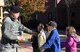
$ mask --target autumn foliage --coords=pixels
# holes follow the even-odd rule
[[[36,11],[41,12],[45,12],[46,11],[45,6],[45,1],[47,0],[20,0],[19,3],[19,5],[28,15],[34,13]]]
[[[8,0],[6,4],[10,5],[10,7],[12,2],[12,5],[16,5],[20,7],[21,9],[21,16],[28,18],[30,16],[34,13],[37,12],[45,12],[46,10],[45,4],[47,0],[13,0],[15,1],[12,0]]]

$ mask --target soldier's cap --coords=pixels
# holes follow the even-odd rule
[[[48,24],[48,26],[50,26],[57,27],[57,23],[54,21],[50,21]]]
[[[10,12],[16,13],[20,12],[20,8],[17,6],[13,6],[10,8]]]

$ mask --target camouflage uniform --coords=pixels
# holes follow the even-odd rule
[[[17,36],[21,36],[21,32],[23,31],[27,33],[31,33],[33,32],[29,29],[23,26],[18,20],[14,20],[13,17],[9,16],[10,17],[6,17],[3,21],[2,26],[2,37],[1,42],[3,46],[2,47],[2,52],[16,52],[17,51],[16,48],[17,46],[15,45],[19,45],[18,44],[17,40],[16,42]]]

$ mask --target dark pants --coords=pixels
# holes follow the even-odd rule
[[[33,48],[33,52],[40,52],[40,49],[38,48]]]
[[[46,49],[46,50],[43,51],[45,52],[51,52],[51,50],[50,49]]]

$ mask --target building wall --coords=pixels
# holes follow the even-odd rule
[[[58,23],[58,26],[60,29],[65,29],[66,26],[68,26],[68,16],[67,16],[67,7],[63,1],[62,1],[57,5],[57,15],[56,18],[54,18],[55,15],[54,14],[55,13],[54,4],[52,4],[52,6],[49,8],[48,11],[51,11],[52,12],[52,18],[53,18],[53,20],[55,20]],[[70,21],[69,22],[71,23],[69,25],[71,25],[74,26],[77,30],[80,30],[79,28],[80,28],[80,23],[79,22],[80,22],[80,0],[77,0],[77,2],[70,5],[70,11],[69,11],[69,14],[70,14],[69,19]],[[50,5],[51,3],[49,3]],[[51,9],[51,8],[53,8]],[[52,0],[53,1],[53,0]],[[47,17],[48,17],[48,16]],[[47,18],[48,19],[48,18]]]
[[[58,28],[62,30],[62,29],[65,30],[65,29],[68,25],[68,17],[67,12],[67,7],[64,2],[65,1],[61,1],[57,6],[57,8],[55,8],[55,0],[48,0],[48,3],[47,1],[45,6],[47,6],[47,11],[43,13],[38,13],[37,20],[41,21],[46,24],[51,20],[56,21],[58,25]],[[71,4],[69,10],[70,8],[69,15],[70,15],[69,18],[69,24],[70,22],[69,26],[70,25],[74,26],[78,31],[80,27],[80,22],[79,24],[80,20],[80,0],[77,0],[77,2],[73,4]],[[36,16],[33,17],[36,18]],[[55,16],[55,14],[56,14],[56,15]]]
[[[71,10],[71,25],[73,25],[76,29],[80,30],[80,22],[79,24],[80,20],[80,0],[78,0],[75,4],[71,5],[70,10],[71,8],[70,12]]]

